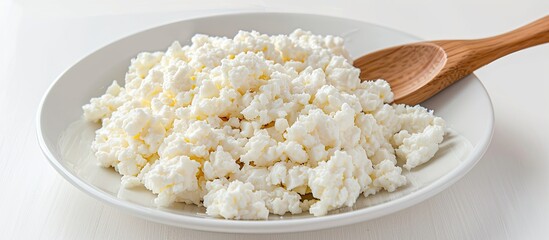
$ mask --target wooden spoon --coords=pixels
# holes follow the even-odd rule
[[[441,40],[408,44],[382,50],[360,57],[354,61],[354,66],[361,70],[360,78],[364,80],[385,79],[391,86],[394,96],[394,102],[415,105],[431,97],[445,88],[479,68],[499,58],[514,52],[533,46],[549,42],[549,15],[522,27],[507,33],[492,37],[473,40]]]

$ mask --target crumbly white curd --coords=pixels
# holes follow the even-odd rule
[[[342,38],[331,36],[320,36],[298,29],[288,35],[267,35],[256,32],[241,31],[234,38],[214,37],[199,34],[194,36],[190,45],[182,46],[176,41],[165,52],[141,53],[132,60],[122,88],[115,80],[103,96],[93,99],[83,107],[85,120],[102,123],[91,146],[98,161],[103,167],[112,167],[122,175],[122,182],[125,187],[142,185],[157,195],[155,205],[168,206],[176,202],[203,205],[208,215],[230,219],[265,219],[271,214],[298,214],[307,211],[316,216],[326,215],[330,210],[353,205],[361,194],[367,196],[384,190],[391,192],[407,183],[400,166],[408,170],[429,161],[436,154],[445,132],[445,121],[421,106],[391,105],[393,97],[389,84],[382,80],[361,82],[358,69],[353,67]]]

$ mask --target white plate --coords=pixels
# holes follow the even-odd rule
[[[112,80],[122,80],[132,57],[143,51],[165,50],[175,39],[184,44],[188,43],[191,36],[197,33],[225,36],[234,36],[238,30],[255,30],[269,34],[288,34],[297,27],[319,34],[339,35],[346,39],[346,47],[355,58],[376,49],[419,40],[414,37],[404,33],[379,26],[353,20],[315,15],[276,13],[246,13],[202,18],[182,21],[150,29],[124,38],[102,48],[84,58],[62,74],[49,89],[42,100],[37,117],[37,127],[39,143],[45,155],[55,169],[72,184],[95,198],[143,218],[171,225],[202,230],[225,232],[243,232],[256,233],[305,231],[346,225],[379,217],[407,208],[428,198],[448,187],[467,173],[481,157],[487,148],[491,138],[493,127],[493,109],[488,95],[478,79],[472,74],[423,104],[445,119],[452,130],[446,136],[441,149],[432,161],[405,174],[409,180],[408,185],[392,193],[385,192],[366,198],[360,197],[354,207],[331,211],[328,216],[314,217],[308,214],[272,216],[266,221],[249,221],[216,219],[205,216],[203,208],[181,204],[168,208],[158,209],[152,205],[153,195],[144,189],[130,190],[120,188],[120,176],[111,169],[105,169],[97,166],[90,147],[96,125],[80,121],[82,113],[81,106],[89,102],[90,98],[101,95]]]

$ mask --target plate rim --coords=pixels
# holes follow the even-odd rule
[[[52,167],[66,180],[74,186],[94,198],[140,218],[178,227],[216,232],[239,233],[269,233],[300,232],[331,228],[367,221],[397,212],[410,207],[426,200],[443,191],[466,175],[480,160],[490,145],[494,131],[495,119],[492,101],[485,87],[474,73],[470,75],[479,83],[487,97],[490,110],[488,122],[490,126],[479,140],[479,144],[473,148],[468,157],[463,158],[463,162],[468,162],[459,171],[453,170],[430,184],[430,187],[426,187],[387,202],[372,206],[347,212],[317,217],[271,221],[267,220],[232,220],[212,218],[202,218],[178,214],[157,209],[150,209],[135,203],[123,201],[107,194],[69,172],[56,158],[46,144],[42,131],[43,127],[41,122],[44,104],[51,91],[65,74],[76,65],[105,47],[135,35],[160,27],[177,23],[218,17],[220,18],[241,15],[256,16],[269,15],[287,15],[330,18],[347,21],[353,21],[397,32],[415,39],[422,40],[418,37],[403,31],[377,24],[350,18],[330,15],[290,12],[264,11],[245,11],[220,14],[210,14],[164,23],[131,33],[93,50],[65,69],[49,86],[40,100],[36,117],[36,130],[38,142],[42,152]]]

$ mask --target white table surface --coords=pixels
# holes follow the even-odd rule
[[[47,1],[25,0],[14,2],[0,0],[0,191],[0,239],[257,239],[545,239],[549,239],[549,112],[549,43],[507,56],[475,72],[485,85],[493,101],[496,119],[495,131],[492,144],[483,158],[473,170],[457,183],[431,199],[403,211],[371,221],[348,226],[320,231],[288,234],[252,235],[209,233],[162,225],[131,216],[92,198],[76,189],[61,177],[47,162],[36,143],[35,116],[40,98],[57,75],[90,52],[114,40],[143,29],[178,20],[217,13],[248,11],[277,11],[315,13],[348,17],[379,24],[408,32],[426,39],[476,38],[500,33],[549,14],[549,1],[477,0],[446,1],[430,0],[406,1],[337,1],[316,0],[310,1],[285,0],[267,1],[186,1],[164,0],[160,1],[128,0],[121,1],[97,0],[78,1],[62,0]]]

